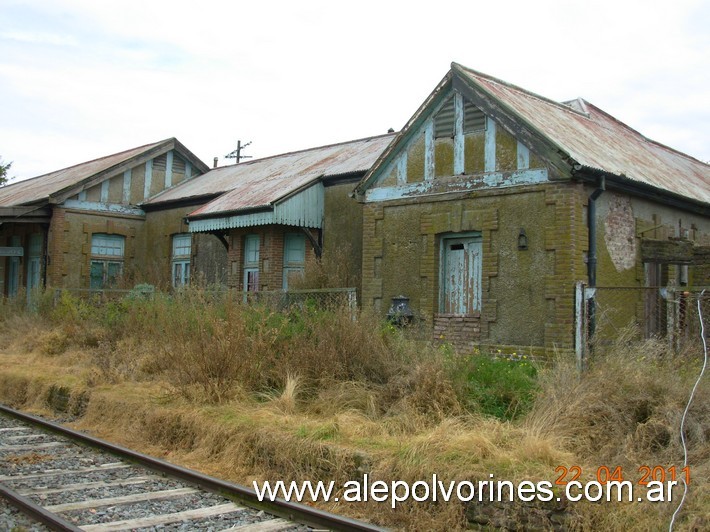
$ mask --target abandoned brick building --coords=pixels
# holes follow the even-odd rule
[[[362,303],[386,312],[392,296],[407,295],[414,313],[431,325],[437,336],[463,348],[487,344],[534,352],[572,348],[576,280],[603,286],[662,286],[668,283],[708,285],[708,267],[698,263],[710,242],[710,165],[650,140],[583,99],[558,103],[455,63],[355,189],[364,206]],[[590,233],[596,237],[590,254]]]
[[[405,295],[415,316],[429,325],[435,336],[463,348],[486,345],[543,352],[574,347],[574,290],[578,280],[598,286],[700,286],[710,284],[710,165],[650,140],[583,99],[559,103],[454,63],[449,71],[400,132],[321,147],[210,169],[174,138],[0,188],[0,290],[7,297],[38,286],[101,289],[117,278],[179,286],[195,276],[242,291],[288,289],[290,279],[305,269],[309,258],[347,248],[363,305],[386,315],[393,297]]]
[[[183,220],[188,211],[169,205],[161,211],[148,213],[139,207],[145,200],[165,189],[193,179],[207,171],[208,167],[174,138],[100,158],[0,188],[0,244],[4,251],[0,257],[0,293],[9,296],[41,286],[99,289],[114,285],[118,278],[142,280],[157,274],[166,279],[175,278],[177,282],[185,282],[190,273],[184,262],[190,260],[191,237]]]
[[[345,248],[353,255],[353,278],[359,278],[362,209],[349,197],[353,187],[364,175],[394,135],[385,135],[294,152],[211,170],[174,138],[101,158],[1,188],[0,195],[0,294],[10,296],[42,286],[89,290],[132,286],[139,281],[178,288],[197,275],[202,281],[247,291],[286,290],[290,277],[304,270],[307,259],[330,249]]]

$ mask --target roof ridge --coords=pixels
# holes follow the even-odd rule
[[[60,172],[92,163],[105,159],[143,148],[147,148],[149,146],[156,146],[169,141],[176,140],[174,136],[160,141],[151,143],[149,143],[110,154],[72,165],[29,178],[13,183],[8,183],[6,187],[12,186],[42,178],[44,178],[52,174],[56,174]]]
[[[304,153],[331,147],[342,146],[348,144],[381,138],[389,136],[395,136],[399,132],[395,131],[394,132],[366,137],[319,146],[271,155],[236,164],[217,167],[209,170],[219,170],[227,168],[233,168],[237,166],[244,166],[275,158]]]
[[[563,110],[572,112],[582,117],[589,118],[587,114],[581,111],[577,110],[563,102],[559,102],[514,84],[493,76],[484,73],[470,68],[455,62],[452,62],[452,68],[455,66],[460,69],[469,72],[475,76],[483,78],[493,83],[495,83],[517,91],[527,96],[532,97],[555,106]],[[583,98],[579,97],[575,100],[584,100]],[[568,100],[569,101],[573,101],[576,99]]]

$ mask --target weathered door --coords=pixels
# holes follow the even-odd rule
[[[481,269],[482,247],[480,237],[472,237],[468,238],[450,238],[444,240],[443,259],[442,291],[441,298],[441,311],[446,314],[456,314],[467,315],[481,310]]]

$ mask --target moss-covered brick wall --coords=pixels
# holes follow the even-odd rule
[[[485,135],[483,131],[465,135],[464,140],[464,172],[469,175],[483,173],[485,166],[485,159],[484,155],[485,143]]]
[[[92,234],[97,233],[115,234],[125,236],[124,266],[123,273],[127,285],[142,282],[147,282],[165,288],[171,287],[172,237],[176,234],[190,232],[184,221],[185,216],[195,208],[191,206],[148,212],[145,216],[112,214],[59,207],[54,208],[49,230],[48,241],[49,259],[47,269],[47,284],[52,287],[89,288]],[[195,280],[202,270],[205,282],[226,282],[226,250],[216,237],[209,235],[193,236],[192,249],[192,276]],[[201,270],[199,264],[208,265],[207,269]],[[198,259],[199,254],[202,258],[202,263]]]
[[[586,235],[580,186],[565,184],[549,184],[502,190],[486,190],[454,199],[429,197],[365,205],[363,228],[363,302],[386,314],[392,297],[402,294],[410,297],[410,304],[420,317],[431,325],[435,315],[439,313],[439,263],[441,238],[456,233],[481,232],[483,245],[482,272],[482,304],[480,324],[480,340],[485,343],[572,348],[574,280],[585,274],[583,258]],[[524,229],[528,239],[528,250],[518,250],[519,229]]]
[[[189,213],[195,210],[195,205],[147,212],[144,234],[144,244],[146,248],[146,261],[143,267],[146,278],[165,286],[171,286],[172,250],[172,239],[174,235],[189,232],[188,226],[184,220]],[[191,250],[191,279],[196,282],[211,284],[226,284],[227,262],[227,251],[225,247],[216,236],[208,234],[193,234]]]
[[[324,190],[323,251],[323,256],[336,253],[345,254],[349,259],[348,268],[356,282],[355,288],[360,289],[363,223],[363,206],[350,196],[354,183],[342,183],[335,185],[327,185]]]
[[[227,249],[223,243],[214,235],[196,233],[192,235],[192,279],[208,285],[227,285]]]
[[[435,177],[442,177],[454,175],[454,143],[453,138],[438,138],[435,140],[434,161],[434,173]]]
[[[49,260],[47,268],[47,284],[52,287],[71,288],[89,288],[89,283],[91,248],[91,241],[93,233],[103,233],[125,236],[124,263],[124,276],[129,283],[135,279],[146,259],[146,255],[143,240],[140,236],[145,221],[143,216],[117,215],[108,215],[103,212],[84,211],[55,207],[53,210],[48,239]]]
[[[646,262],[657,262],[663,265],[664,277],[663,284],[681,286],[681,263],[688,263],[688,287],[707,285],[706,266],[695,259],[694,250],[701,249],[704,243],[710,241],[710,222],[707,218],[661,204],[611,191],[605,191],[597,201],[597,287],[596,299],[597,309],[597,333],[600,337],[617,335],[617,331],[631,324],[638,324],[642,331],[645,326],[648,298],[656,298],[656,290],[643,291],[637,289],[656,282],[646,278]],[[587,188],[587,195],[593,189]]]

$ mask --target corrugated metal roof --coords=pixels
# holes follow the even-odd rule
[[[203,217],[269,206],[307,187],[322,177],[367,171],[393,138],[394,133],[274,156],[218,168],[155,196],[146,203],[150,205],[210,194],[225,193],[193,212],[189,217]]]
[[[275,224],[312,228],[322,228],[324,209],[324,185],[320,182],[316,182],[267,210],[231,215],[218,216],[214,215],[204,218],[191,220],[189,226],[190,232],[203,232],[233,228]]]
[[[171,138],[96,159],[50,173],[11,184],[0,188],[0,206],[25,205],[46,201],[52,195],[82,182],[113,167],[117,167],[128,161],[162,145],[166,146],[179,145],[176,139]],[[206,167],[200,161],[201,169]]]
[[[453,63],[453,70],[506,105],[581,165],[606,172],[706,203],[710,203],[710,166],[694,158],[647,138],[590,103],[580,99],[565,104],[557,103],[502,81]]]

